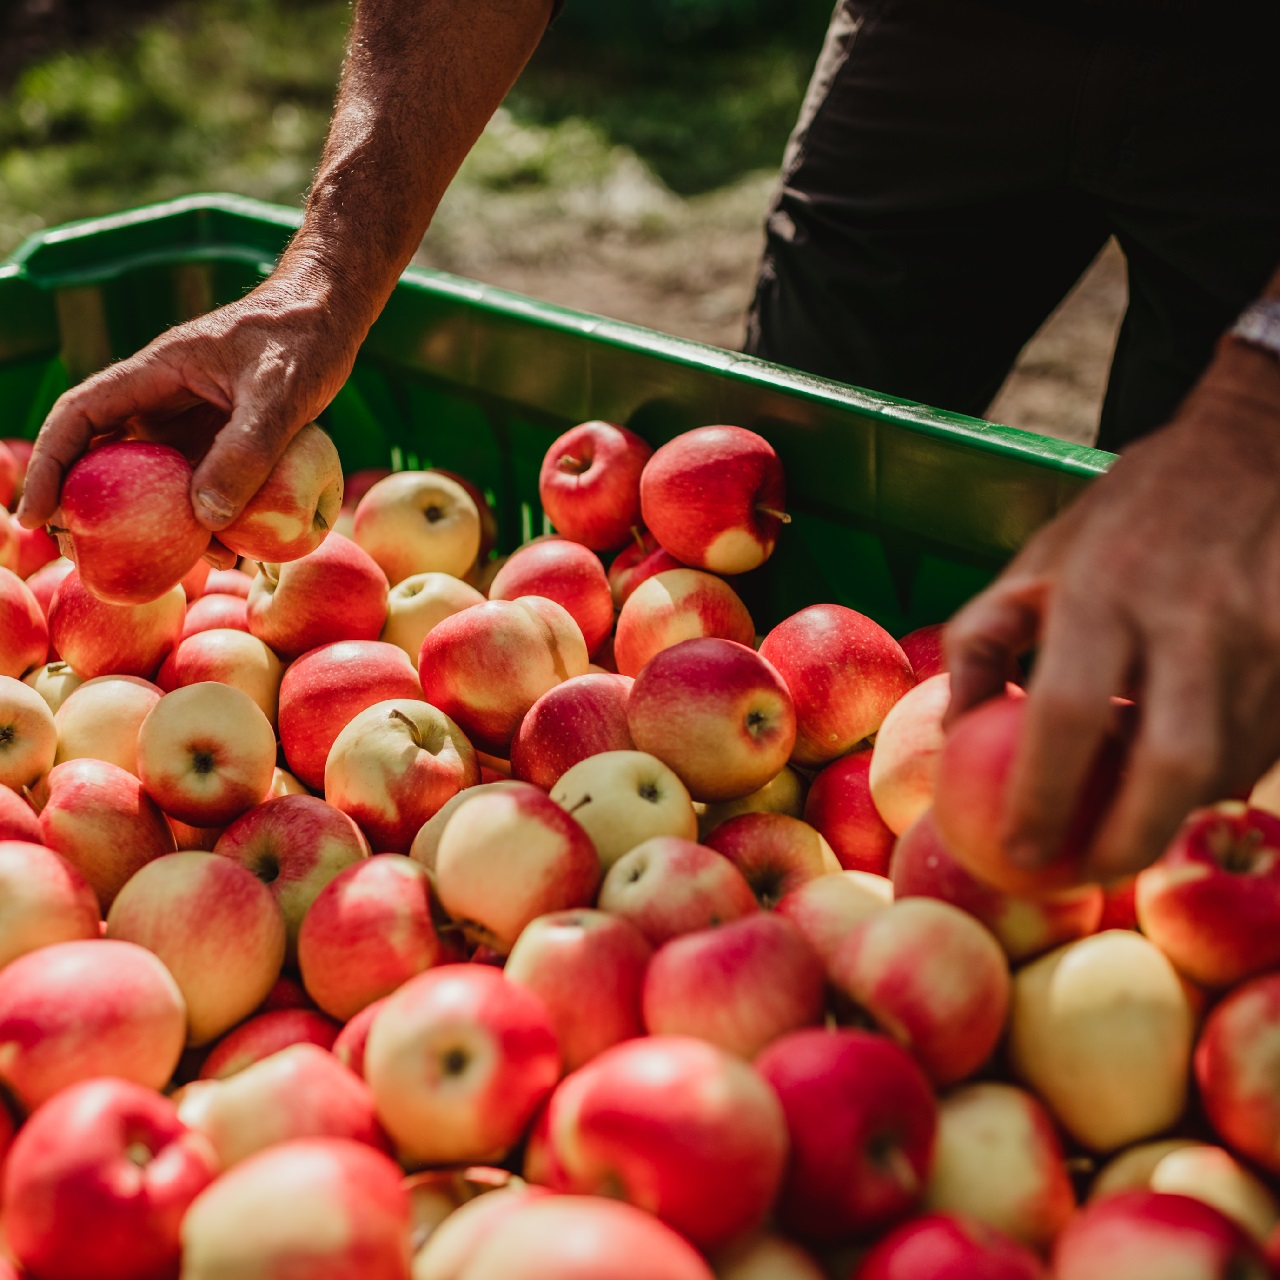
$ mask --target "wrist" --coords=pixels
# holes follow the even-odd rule
[[[1220,340],[1215,355],[1196,388],[1195,394],[1206,393],[1250,403],[1260,410],[1271,410],[1280,416],[1280,358],[1229,333]]]

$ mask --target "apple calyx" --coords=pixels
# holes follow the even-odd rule
[[[445,513],[439,505],[434,503],[423,509],[423,515],[429,524],[433,524],[438,522],[445,517]]]
[[[1222,820],[1206,833],[1206,844],[1213,858],[1225,871],[1235,874],[1261,874],[1269,871],[1276,859],[1276,851],[1266,845],[1266,838],[1263,832],[1255,828],[1250,828],[1238,834],[1233,831],[1230,821]]]
[[[127,1145],[124,1152],[125,1159],[131,1164],[139,1168],[145,1168],[152,1160],[153,1154],[145,1142],[136,1140]]]
[[[921,1181],[915,1169],[903,1151],[898,1132],[889,1130],[872,1135],[866,1144],[866,1152],[870,1162],[886,1172],[896,1184],[912,1196],[920,1191]]]

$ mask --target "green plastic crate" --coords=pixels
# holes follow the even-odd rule
[[[505,550],[545,528],[536,482],[545,448],[566,427],[589,418],[625,423],[656,445],[695,425],[733,423],[759,432],[773,442],[785,464],[792,521],[769,564],[739,582],[760,630],[814,601],[839,601],[869,614],[896,634],[945,618],[992,576],[1017,548],[1112,460],[1111,455],[815,378],[752,358],[543,303],[439,272],[410,268],[366,341],[352,376],[323,417],[348,469],[381,465],[446,467],[476,480],[494,500]],[[0,435],[34,435],[53,401],[70,383],[142,346],[164,328],[242,295],[267,273],[299,220],[296,211],[235,197],[195,196],[49,230],[30,238],[0,269]]]

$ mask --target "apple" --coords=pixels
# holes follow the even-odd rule
[[[392,584],[421,572],[445,572],[461,578],[477,559],[481,541],[480,514],[476,503],[458,481],[434,471],[402,471],[381,479],[366,492],[354,510],[353,540],[374,558]]]
[[[512,554],[490,583],[489,596],[490,600],[513,600],[527,596],[538,596],[553,600],[564,608],[578,625],[589,654],[594,654],[611,634],[614,624],[613,600],[603,566],[596,555],[580,543],[562,538],[550,538],[533,542]]]
[[[1024,961],[1060,945],[1088,935],[1103,927],[1105,891],[1097,884],[1086,884],[1032,897],[1017,897],[979,880],[957,861],[940,837],[931,812],[927,811],[897,840],[889,870],[897,898],[924,896],[947,901],[974,916],[993,932],[1012,962]]]
[[[1014,1075],[1033,1089],[1071,1136],[1094,1152],[1108,1152],[1164,1131],[1176,1122],[1184,1110],[1195,1020],[1188,994],[1171,964],[1153,944],[1133,932],[1112,930],[1068,944],[1026,965],[1014,975],[1007,1050]]]
[[[440,905],[470,939],[507,954],[529,921],[548,912],[590,906],[595,899],[602,873],[593,842],[580,825],[553,800],[532,785],[523,785],[492,791],[459,808],[444,830],[438,846],[434,878]]]
[[[811,1255],[794,1242],[780,1235],[769,1232],[761,1232],[739,1245],[717,1256],[715,1270],[716,1280],[827,1280],[827,1273]]]
[[[412,661],[416,662],[426,636],[437,623],[474,605],[484,603],[485,596],[467,583],[446,573],[429,572],[412,575],[393,586],[389,592],[387,618],[379,639],[403,649]]]
[[[556,603],[543,597],[528,596],[515,600],[492,600],[442,620],[425,636],[417,667],[424,696],[460,726],[478,749],[504,758],[524,715],[543,694],[566,679],[587,673],[588,655],[582,633],[570,614]]]
[[[61,553],[57,543],[43,528],[27,529],[14,521],[14,530],[16,545],[16,563],[13,567],[18,576],[27,579],[44,566],[60,558]]]
[[[209,577],[211,573],[211,565],[206,559],[200,559],[182,576],[181,583],[186,601],[190,603],[199,598],[205,593]]]
[[[680,936],[665,943],[651,959],[643,984],[644,1025],[652,1035],[694,1035],[750,1061],[768,1044],[790,1031],[822,1023],[825,1011],[825,971],[821,960],[798,927],[784,918],[768,913],[754,913],[735,921]]]
[[[187,1011],[187,1042],[193,1046],[209,1043],[255,1012],[280,974],[286,943],[284,921],[272,895],[256,876],[230,859],[205,851],[185,851],[161,856],[138,871],[118,893],[106,918],[106,936],[138,944],[161,958],[182,993]]]
[[[331,1052],[338,1061],[363,1080],[364,1074],[364,1060],[368,1036],[373,1021],[388,997],[383,996],[366,1005],[343,1025],[332,1045]]]
[[[403,1161],[411,1165],[499,1161],[518,1142],[536,1110],[553,1088],[562,1068],[554,1030],[540,998],[487,965],[444,965],[413,977],[386,999],[370,1030],[364,1060],[364,1075],[372,1091],[381,1122],[394,1141]]]
[[[33,784],[53,766],[58,743],[58,733],[53,716],[44,698],[22,681],[9,676],[0,675],[0,784],[18,791]]]
[[[49,606],[53,595],[63,578],[75,567],[75,562],[66,557],[59,557],[41,566],[26,577],[26,584],[38,601],[42,613],[47,621]],[[200,566],[208,567],[204,561],[199,561]]]
[[[822,836],[802,820],[774,813],[748,813],[731,819],[720,825],[706,838],[705,843],[728,859],[742,872],[763,908],[770,909],[804,882],[842,870],[832,851]]]
[[[627,725],[626,704],[633,680],[626,676],[602,673],[576,676],[551,688],[530,707],[517,729],[510,748],[513,776],[550,791],[569,769],[589,757],[612,751],[630,751],[634,748]]]
[[[876,735],[870,767],[869,784],[876,809],[895,835],[900,835],[931,805],[937,762],[944,744],[943,719],[951,700],[950,675],[943,673],[925,680],[909,690],[889,709]]]
[[[412,1268],[413,1280],[457,1280],[483,1241],[522,1203],[551,1196],[545,1187],[531,1185],[503,1170],[490,1170],[480,1165],[463,1171],[435,1170],[409,1176],[406,1182],[411,1198],[414,1221],[413,1240],[416,1246]],[[488,1190],[474,1184],[473,1175],[481,1172],[506,1179]]]
[[[983,1222],[1037,1252],[1045,1252],[1076,1210],[1075,1196],[1061,1144],[1051,1117],[1034,1096],[1012,1085],[991,1081],[963,1085],[940,1100],[934,1159],[924,1194],[924,1208]]]
[[[57,660],[34,669],[23,678],[25,683],[40,695],[55,715],[71,693],[85,682],[67,663]]]
[[[388,581],[378,564],[354,542],[336,533],[307,555],[285,563],[265,562],[260,564],[247,601],[249,632],[265,642],[280,658],[293,658],[317,647],[343,641],[373,641],[380,635],[387,616]]]
[[[1121,1193],[1087,1204],[1059,1236],[1053,1255],[1054,1280],[1094,1280],[1103,1275],[1121,1280],[1168,1280],[1174,1276],[1188,1280],[1267,1280],[1271,1273],[1259,1248],[1237,1224],[1214,1208],[1188,1196],[1141,1190]]]
[[[867,917],[886,908],[895,900],[893,886],[887,878],[869,872],[843,871],[803,881],[778,900],[773,912],[796,925],[828,970],[839,946],[854,926]]]
[[[837,990],[912,1054],[938,1085],[954,1084],[974,1073],[993,1054],[1003,1032],[1011,995],[1008,962],[995,937],[972,917],[949,904],[930,898],[905,898],[857,922],[830,959],[830,977]]]
[[[1280,911],[1280,818],[1235,800],[1191,813],[1160,859],[1137,876],[1135,895],[1137,917],[1143,933],[1170,958],[1181,973],[1200,985],[1212,988],[1229,988],[1252,976],[1280,966],[1280,941],[1273,926]]]
[[[306,424],[292,438],[265,481],[232,523],[217,534],[224,546],[249,559],[262,562],[285,562],[295,560],[315,550],[329,533],[342,505],[343,483],[339,454],[326,433],[315,423]]]
[[[162,1280],[177,1274],[179,1263],[179,1228],[189,1204],[218,1176],[218,1162],[208,1143],[180,1120],[173,1102],[150,1089],[123,1079],[95,1079],[72,1085],[41,1105],[19,1132],[4,1170],[5,1229],[9,1247],[19,1264],[33,1276],[95,1277],[99,1280]]]
[[[6,787],[0,787],[0,840],[15,840],[43,845],[43,840],[39,818],[31,806],[22,796]]]
[[[883,1236],[862,1259],[850,1280],[978,1280],[1049,1280],[1049,1272],[1036,1254],[986,1224],[948,1214],[926,1214],[914,1217]]]
[[[639,585],[657,574],[669,571],[689,568],[658,545],[647,532],[641,541],[630,544],[614,559],[607,573],[616,610],[621,610],[630,596]]]
[[[79,758],[92,758],[114,764],[136,776],[138,772],[137,738],[141,725],[163,694],[151,681],[134,676],[105,675],[82,681],[54,715],[57,737],[56,763]]]
[[[842,756],[879,729],[889,711],[916,683],[909,661],[893,637],[871,619],[851,609],[835,604],[817,604],[797,612],[772,629],[761,644],[759,654],[776,668],[794,700],[797,728],[793,759],[803,766],[820,766]]]
[[[391,468],[379,467],[371,467],[344,474],[342,502],[342,511],[347,512],[354,512],[355,507],[373,485],[394,473]]]
[[[29,456],[29,445],[24,458],[11,447],[16,443],[20,446],[27,443],[16,438],[0,439],[0,508],[6,508],[12,505],[21,492],[21,486]]]
[[[492,789],[507,788],[523,785],[509,779],[502,778],[478,784],[459,792],[449,799],[420,829],[410,849],[410,857],[429,871],[434,874],[440,836],[458,808]]]
[[[307,993],[324,1012],[345,1023],[369,1005],[442,959],[442,948],[431,916],[431,888],[427,871],[414,861],[394,852],[367,857],[340,872],[320,891],[303,919],[298,938],[298,962]]]
[[[787,766],[761,787],[745,796],[704,806],[699,816],[699,833],[704,836],[729,819],[748,813],[779,813],[799,819],[803,814],[807,781],[797,770]]]
[[[755,914],[760,909],[754,893],[741,872],[725,857],[711,849],[680,837],[660,836],[646,840],[613,863],[605,875],[598,897],[599,909],[633,922],[653,946],[659,946],[672,938]]]
[[[690,841],[697,836],[697,816],[685,785],[670,768],[654,756],[635,750],[613,750],[592,755],[569,768],[552,788],[551,798],[573,816],[593,841],[602,869],[607,872],[625,853],[656,836],[674,836]]]
[[[287,1276],[310,1280],[348,1280],[356,1275],[371,1280],[409,1280],[409,1201],[400,1170],[389,1157],[366,1144],[345,1138],[315,1137],[284,1142],[255,1154],[221,1176],[194,1201],[181,1223],[182,1280],[280,1280]]]
[[[644,1034],[640,992],[653,950],[640,929],[626,919],[600,911],[584,908],[544,914],[532,920],[521,933],[503,967],[506,978],[534,992],[543,1002],[555,1031],[565,1071],[573,1071],[611,1045]]]
[[[739,1058],[692,1037],[651,1035],[613,1045],[566,1078],[551,1095],[546,1122],[553,1190],[611,1196],[646,1208],[704,1251],[730,1245],[761,1225],[782,1184],[787,1158],[787,1128],[782,1106],[765,1080]]]
[[[211,536],[197,520],[189,496],[193,468],[180,451],[165,445],[136,441],[106,443],[74,461],[61,484],[60,526],[55,530],[68,556],[75,561],[84,588],[101,602],[121,606],[140,606],[168,594],[203,556]]]
[[[644,467],[640,484],[641,512],[644,523],[666,550],[686,564],[720,574],[737,574],[756,568],[772,554],[782,524],[789,519],[783,510],[785,494],[782,466],[772,446],[759,435],[735,426],[715,425],[687,431],[660,447]]]
[[[875,806],[870,785],[873,749],[865,748],[853,752],[825,766],[812,781],[804,807],[803,818],[827,840],[843,868],[887,875],[895,837]]]
[[[201,1065],[198,1078],[202,1080],[224,1080],[295,1045],[310,1044],[327,1051],[333,1047],[341,1028],[335,1021],[312,1009],[292,1007],[260,1012],[240,1024],[214,1044]]]
[[[695,800],[720,801],[747,795],[776,775],[787,762],[795,742],[796,718],[790,695],[777,670],[746,646],[722,639],[686,640],[653,656],[637,677],[628,700],[628,726],[637,748],[661,759],[680,777]]]
[[[684,640],[712,637],[731,640],[751,647],[756,632],[749,612],[733,588],[716,576],[689,568],[677,567],[652,574],[633,588],[619,612],[613,652],[619,673],[634,676],[658,653]]]
[[[377,641],[346,641],[322,646],[303,655],[289,666],[279,686],[279,736],[290,771],[305,785],[316,790],[323,788],[325,765],[330,751],[341,730],[365,708],[390,699],[421,699],[422,690],[411,662],[399,647]]]
[[[330,750],[324,771],[324,791],[328,802],[355,819],[374,848],[389,852],[407,852],[421,827],[453,795],[480,782],[480,773],[475,751],[458,726],[437,708],[419,699],[392,699],[375,703],[355,716],[339,733]]]
[[[109,909],[117,893],[135,872],[155,858],[176,850],[173,835],[164,817],[135,776],[111,763],[84,758],[55,765],[40,785],[37,797],[43,801],[39,816],[40,842],[62,855],[82,874],[97,894],[104,914]]]
[[[321,890],[341,871],[369,856],[369,845],[355,822],[340,810],[311,795],[289,795],[264,801],[233,822],[216,843],[215,853],[232,858],[254,872],[269,888],[283,914],[287,928],[289,962],[296,956],[297,938],[303,918]]]
[[[61,941],[21,955],[0,970],[0,1043],[6,1047],[0,1065],[0,1079],[22,1108],[29,1112],[66,1087],[98,1076],[116,1076],[156,1090],[163,1089],[177,1066],[186,1036],[186,1013],[181,991],[161,961],[142,947],[115,939]]]
[[[4,507],[0,506],[0,567],[17,572],[19,568],[19,530],[22,528]]]
[[[640,523],[640,476],[654,451],[645,440],[618,424],[590,420],[573,427],[553,441],[542,462],[539,478],[539,495],[543,509],[561,536],[597,551],[610,551],[622,545]]]
[[[921,627],[901,637],[898,642],[911,663],[917,681],[921,682],[948,670],[943,640],[946,625],[938,623]]]
[[[253,583],[253,575],[238,568],[219,570],[211,570],[205,579],[200,595],[233,595],[247,600]]]
[[[237,595],[223,594],[204,594],[189,605],[180,635],[180,642],[195,634],[212,629],[229,629],[249,632],[247,600]]]
[[[44,611],[32,590],[11,570],[0,567],[0,674],[21,678],[33,668],[43,664],[49,656],[49,632]]]
[[[207,681],[216,681],[240,690],[252,698],[274,728],[278,719],[279,694],[283,671],[280,661],[265,643],[243,631],[217,628],[186,638],[166,659],[156,678],[160,689],[166,692]]]
[[[0,838],[0,969],[26,953],[57,943],[98,938],[100,933],[100,915],[96,894],[73,866],[54,852],[34,842]]]
[[[185,615],[185,597],[179,585],[146,603],[125,605],[103,602],[89,592],[74,569],[64,577],[54,593],[49,610],[49,636],[58,653],[86,680],[101,675],[131,675],[151,679],[166,655],[177,644]]]

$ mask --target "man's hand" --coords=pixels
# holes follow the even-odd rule
[[[1089,768],[1113,718],[1109,699],[1118,694],[1136,699],[1139,721],[1120,788],[1091,846],[1088,869],[1102,879],[1135,872],[1161,854],[1190,808],[1246,790],[1280,755],[1280,364],[1264,353],[1229,343],[1168,426],[1134,446],[1066,511],[1033,539],[992,586],[959,612],[946,631],[954,694],[949,719],[1000,691],[1012,655],[1037,647],[1024,735],[1013,769],[1004,835],[1007,856],[1026,867],[1044,864],[1060,849]]]

